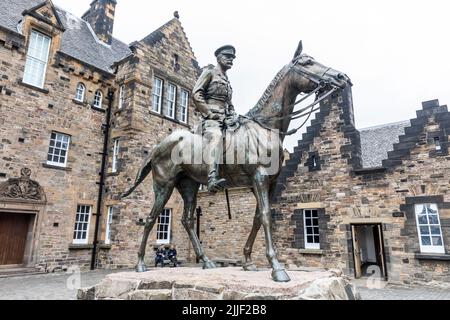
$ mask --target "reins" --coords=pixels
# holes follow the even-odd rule
[[[305,76],[309,80],[317,84],[317,88],[300,99],[293,104],[289,105],[288,108],[296,106],[301,103],[315,94],[317,99],[312,103],[307,106],[288,115],[279,117],[269,118],[274,121],[287,119],[294,120],[300,119],[304,117],[307,117],[305,121],[298,127],[294,129],[287,132],[279,132],[280,135],[285,136],[289,136],[297,133],[308,121],[313,113],[319,110],[321,106],[314,108],[317,104],[319,104],[331,95],[335,93],[339,88],[335,86],[325,79],[324,78],[328,72],[332,68],[328,68],[320,77],[310,72],[304,68],[299,71],[294,69],[294,71]],[[267,130],[276,131],[276,130],[265,125],[260,121],[268,118],[253,116],[249,117],[244,117],[254,121]],[[331,89],[326,93],[320,97],[318,97],[318,93],[325,88],[331,86]],[[292,66],[293,69],[298,62],[297,60]],[[307,112],[305,111],[310,110]]]

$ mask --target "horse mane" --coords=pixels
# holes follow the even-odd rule
[[[292,63],[288,63],[290,64],[284,66],[276,75],[269,85],[266,89],[262,96],[257,103],[254,108],[251,109],[246,115],[246,116],[251,117],[260,113],[270,98],[271,98],[275,88],[286,75],[293,65]]]

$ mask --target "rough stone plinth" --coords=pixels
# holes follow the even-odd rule
[[[246,272],[239,268],[224,268],[208,270],[204,270],[197,268],[168,268],[164,269],[154,269],[145,273],[136,273],[132,272],[111,274],[96,286],[78,290],[78,300],[108,300],[112,299],[123,300],[349,300],[360,299],[359,295],[348,279],[338,271],[325,271],[321,270],[307,271],[288,271],[292,281],[287,283],[276,283],[271,278],[271,271],[267,270],[256,272]]]

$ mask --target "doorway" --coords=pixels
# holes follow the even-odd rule
[[[26,250],[29,238],[30,223],[32,220],[32,216],[27,214],[13,213],[6,213],[0,212],[0,267],[11,266],[22,266],[26,263],[25,258]]]
[[[351,226],[352,232],[353,252],[355,267],[355,278],[370,277],[377,277],[387,280],[387,273],[383,235],[382,224],[359,224]]]

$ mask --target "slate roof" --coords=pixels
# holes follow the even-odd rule
[[[131,52],[128,45],[114,38],[111,45],[107,45],[100,41],[92,30],[87,22],[56,6],[55,7],[66,30],[63,34],[60,51],[76,59],[109,73],[114,72],[111,68],[114,63],[131,54]],[[2,4],[0,7],[0,25],[15,32],[18,32],[17,28],[18,22],[23,19],[22,12],[27,9],[30,9],[44,2],[43,0],[2,0]]]
[[[411,125],[410,121],[404,121],[400,122],[388,124],[363,129],[359,129],[361,141],[363,168],[371,168],[382,167],[382,161],[388,158],[388,152],[394,149],[393,145],[399,142],[399,136],[404,135],[405,133],[405,128]]]

